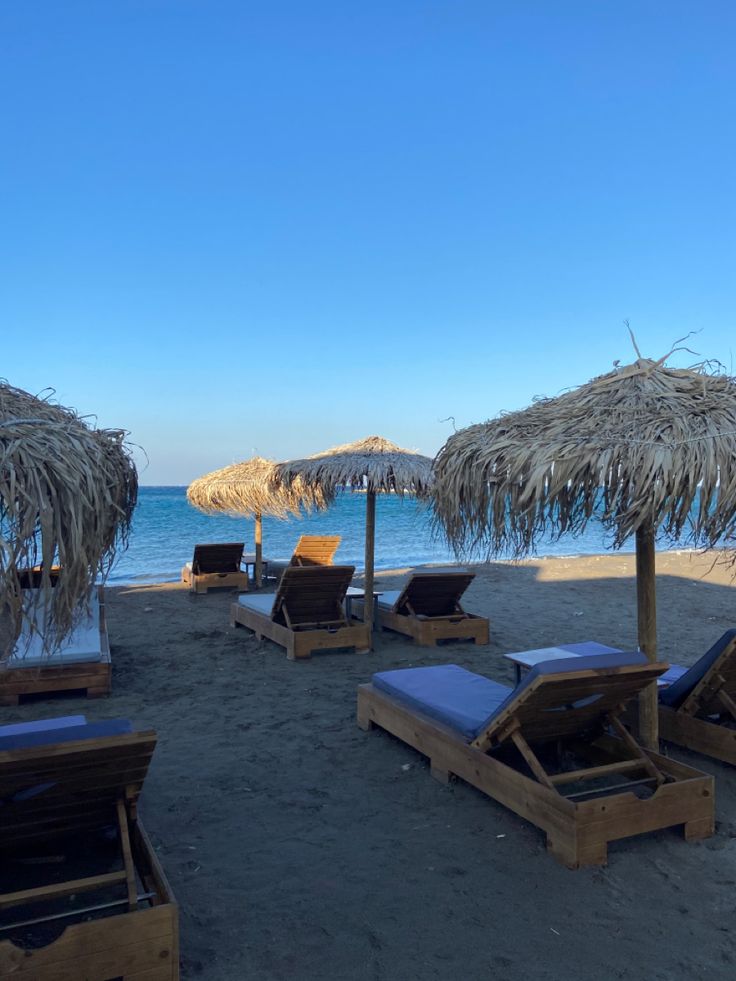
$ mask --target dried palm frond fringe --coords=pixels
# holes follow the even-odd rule
[[[435,458],[433,507],[439,527],[456,551],[477,550],[521,556],[534,550],[542,536],[580,535],[594,516],[612,535],[614,547],[619,547],[639,529],[652,526],[669,542],[684,541],[694,546],[713,547],[736,532],[736,379],[712,371],[706,363],[689,369],[671,369],[663,363],[642,358],[555,398],[537,400],[531,407],[461,430],[451,436]]]
[[[250,460],[234,464],[200,477],[191,483],[187,491],[187,498],[190,504],[207,514],[229,514],[233,516],[270,516],[283,519],[291,515],[298,517],[304,512],[324,507],[324,499],[319,489],[307,488],[297,479],[290,488],[274,480],[276,463],[257,456]]]
[[[26,619],[33,620],[24,607],[21,585],[22,571],[39,565],[42,572],[37,604],[45,610],[42,631],[45,650],[52,652],[86,612],[86,601],[98,575],[107,576],[118,548],[126,544],[137,496],[137,472],[125,443],[124,431],[92,429],[73,411],[0,382],[0,662],[11,653]],[[53,563],[62,567],[57,584],[52,588],[50,572]]]
[[[393,492],[402,495],[408,492],[423,498],[428,497],[432,482],[432,459],[413,451],[403,449],[394,443],[378,436],[372,436],[365,439],[338,446],[313,456],[279,465],[276,470],[276,479],[292,487],[299,479],[306,488],[323,493],[328,500],[332,500],[338,490],[348,487],[355,490],[366,490],[378,493]]]

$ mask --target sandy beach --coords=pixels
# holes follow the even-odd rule
[[[156,728],[160,739],[142,801],[142,815],[181,906],[182,978],[209,981],[322,981],[410,981],[414,978],[588,981],[592,978],[661,981],[732,978],[736,969],[736,938],[732,930],[736,879],[736,773],[728,767],[669,746],[667,753],[716,775],[717,834],[707,842],[687,844],[677,829],[611,844],[607,868],[570,872],[546,855],[543,833],[460,781],[443,787],[430,777],[426,760],[382,731],[362,732],[355,724],[356,687],[376,670],[452,662],[510,684],[513,672],[504,652],[590,639],[629,649],[636,646],[634,556],[610,555],[479,565],[465,607],[492,618],[489,647],[455,644],[433,649],[415,647],[405,638],[383,632],[370,655],[327,653],[303,662],[287,662],[282,649],[228,626],[229,592],[193,597],[180,584],[107,589],[107,615],[113,662],[113,695],[103,700],[53,699],[4,710],[5,722],[81,712],[91,718],[130,717],[137,725]],[[713,557],[675,551],[657,557],[660,658],[691,664],[736,620],[736,587],[726,566],[713,567]],[[402,569],[378,577],[387,588],[400,584]]]

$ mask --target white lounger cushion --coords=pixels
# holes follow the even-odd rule
[[[388,611],[392,610],[399,598],[403,590],[392,590],[388,591],[384,591],[382,595],[377,598],[377,602],[380,609]]]
[[[39,632],[24,628],[13,652],[7,662],[7,667],[18,668],[61,665],[75,663],[100,661],[102,657],[100,631],[100,609],[97,594],[90,598],[90,616],[84,619],[58,649],[51,654],[44,650],[42,637]],[[31,609],[37,623],[43,624],[43,609],[41,605]]]
[[[252,595],[244,594],[239,596],[237,602],[244,607],[270,617],[273,609],[274,601],[274,594],[258,595]]]

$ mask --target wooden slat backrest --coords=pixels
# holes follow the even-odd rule
[[[723,707],[716,701],[718,692],[723,691],[736,701],[736,637],[727,645],[703,677],[684,700],[682,706],[683,710],[691,714],[705,714],[721,712]]]
[[[291,566],[331,566],[336,552],[341,542],[341,536],[322,536],[302,535],[298,541],[291,559]]]
[[[17,842],[44,838],[97,826],[114,821],[116,801],[122,799],[134,807],[140,793],[156,743],[155,731],[134,733],[0,752],[0,848],[5,848]]]
[[[18,575],[21,589],[36,589],[41,587],[43,573],[41,566],[35,566],[32,568],[23,568],[18,570]],[[61,568],[60,566],[56,565],[49,568],[49,579],[52,587],[57,585]]]
[[[284,606],[287,610],[289,619],[293,624],[340,620],[344,620],[343,600],[355,570],[355,566],[316,566],[303,568],[289,567],[284,570],[274,602],[272,617],[279,622],[284,622]]]
[[[242,555],[244,548],[244,542],[235,543],[201,544],[195,546],[192,564],[192,569],[195,574],[206,573],[227,573],[239,571]]]
[[[539,675],[512,700],[504,711],[495,716],[477,740],[495,742],[516,726],[528,742],[549,740],[582,734],[588,729],[604,721],[605,716],[627,702],[667,670],[668,665],[660,663],[642,665],[629,665],[618,668],[592,669]]]
[[[448,572],[426,573],[413,573],[404,587],[393,608],[394,612],[402,614],[409,613],[430,617],[437,616],[446,616],[458,611],[459,600],[475,577],[474,573],[458,572]]]

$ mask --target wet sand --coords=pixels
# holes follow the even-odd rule
[[[592,978],[667,981],[732,978],[736,972],[736,934],[733,929],[736,877],[736,770],[672,747],[668,753],[716,775],[717,834],[706,842],[687,844],[677,829],[613,843],[607,868],[570,872],[546,855],[542,833],[464,783],[442,786],[430,778],[427,761],[380,730],[364,733],[355,724],[355,689],[376,670],[450,661],[510,684],[513,674],[504,652],[590,639],[629,649],[636,646],[634,556],[611,555],[479,566],[465,606],[491,617],[491,644],[419,648],[397,635],[382,633],[371,655],[328,653],[288,663],[281,648],[228,626],[229,592],[193,597],[180,585],[110,588],[106,594],[113,667],[113,696],[103,700],[53,699],[2,710],[5,722],[86,711],[88,718],[126,717],[157,730],[160,738],[140,809],[181,906],[182,976],[186,981],[318,981],[396,981],[465,979],[469,981],[588,981]],[[725,630],[736,625],[736,589],[729,570],[690,552],[658,556],[660,657],[688,665]],[[400,584],[400,573],[379,576],[387,588]]]

